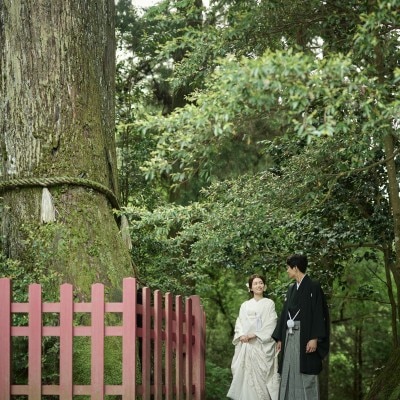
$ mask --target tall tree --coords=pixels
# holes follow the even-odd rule
[[[114,0],[94,0],[90,2],[39,0],[17,1],[5,0],[0,2],[0,100],[1,187],[3,194],[2,230],[2,249],[7,257],[20,261],[28,269],[40,268],[60,270],[65,280],[72,282],[82,291],[86,291],[94,280],[119,284],[122,276],[132,274],[129,251],[121,239],[113,208],[118,208],[118,187],[116,175],[116,155],[114,139],[114,95],[115,79]]]

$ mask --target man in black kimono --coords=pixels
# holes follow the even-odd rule
[[[319,283],[310,279],[306,272],[308,263],[306,255],[296,254],[287,258],[287,272],[289,277],[296,281],[289,287],[283,308],[275,330],[272,336],[277,343],[277,350],[281,352],[281,362],[279,368],[281,380],[279,400],[319,400],[318,375],[322,369],[322,361],[329,351],[329,314],[325,296]]]

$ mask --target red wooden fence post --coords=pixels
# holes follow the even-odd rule
[[[176,343],[176,361],[175,365],[176,383],[176,400],[183,400],[183,380],[184,376],[183,361],[183,310],[182,297],[178,295],[179,296],[175,296],[175,315],[176,327],[175,331]]]
[[[29,342],[28,346],[29,362],[28,366],[29,370],[28,374],[29,394],[29,400],[41,400],[42,379],[41,374],[42,358],[42,306],[41,285],[37,284],[31,284],[29,287]]]
[[[173,299],[171,293],[166,293],[165,298],[165,383],[166,391],[165,396],[166,400],[173,400],[173,384],[172,380],[173,350],[172,346],[173,342]]]
[[[192,309],[192,299],[188,298],[185,303],[185,323],[186,331],[185,354],[185,382],[186,396],[186,400],[190,400],[193,398],[192,377],[193,364],[192,363],[192,355],[193,351],[192,346],[192,336],[193,332],[192,327],[193,320]]]
[[[69,284],[63,284],[60,289],[60,400],[72,400],[73,396],[73,319],[73,287]]]
[[[11,397],[11,281],[7,278],[1,278],[0,281],[0,400],[9,400]]]
[[[91,341],[91,400],[104,400],[104,347],[105,327],[105,323],[104,319],[105,315],[104,292],[104,284],[94,284],[92,287],[92,311],[91,315],[92,319],[91,324],[92,324]]]
[[[151,372],[151,298],[150,289],[144,286],[142,293],[142,376],[143,400],[150,400]]]
[[[195,400],[205,400],[205,317],[203,309],[201,305],[199,296],[191,296],[194,320],[194,325],[193,329],[195,336],[195,341],[193,344],[193,359],[197,361],[193,365],[193,380],[195,387]]]
[[[123,375],[122,379],[123,387],[123,400],[131,400],[136,398],[136,339],[137,327],[136,308],[137,294],[136,279],[132,278],[125,278],[123,281],[123,333],[122,345],[123,353]]]
[[[163,395],[162,390],[162,384],[163,382],[162,377],[162,321],[163,317],[162,310],[162,299],[161,292],[157,289],[154,293],[154,400],[162,400]]]

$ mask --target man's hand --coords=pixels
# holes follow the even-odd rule
[[[306,348],[306,353],[311,353],[316,351],[317,347],[317,339],[312,339],[307,343]]]

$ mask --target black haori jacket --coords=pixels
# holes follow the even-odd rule
[[[313,281],[308,275],[305,275],[298,289],[298,305],[300,312],[295,320],[300,320],[300,372],[306,374],[316,375],[320,373],[322,369],[322,361],[329,351],[329,345],[330,327],[329,312],[325,296],[320,285],[317,281]],[[282,370],[282,362],[284,358],[284,354],[288,315],[288,305],[295,294],[296,289],[296,282],[289,287],[284,305],[276,327],[272,335],[275,340],[282,342],[279,369],[280,374]],[[317,351],[312,353],[306,353],[306,345],[308,341],[315,338],[318,338]]]

